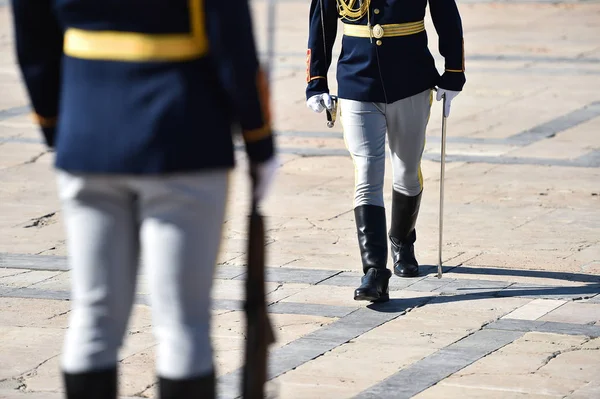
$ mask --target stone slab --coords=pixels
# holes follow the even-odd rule
[[[591,325],[600,322],[600,304],[588,303],[568,303],[552,311],[540,318],[540,320],[547,321],[565,323],[585,324],[589,324]]]
[[[376,398],[380,399],[391,398],[397,399],[410,398],[434,385],[439,381],[456,372],[481,358],[522,336],[522,332],[511,331],[489,330],[483,330],[475,333],[441,350],[406,368],[355,396],[356,399]]]
[[[600,293],[600,284],[591,284],[575,287],[552,287],[530,284],[516,283],[498,293],[499,296],[524,296],[533,298],[567,300],[575,300],[588,298],[592,298]]]
[[[69,269],[66,257],[59,256],[37,255],[18,254],[0,253],[0,268],[26,269],[33,270],[60,271],[68,271]]]
[[[281,314],[298,314],[331,317],[343,317],[356,310],[356,307],[340,306],[320,304],[285,302],[278,302],[267,306],[269,312]],[[70,299],[70,291],[65,291],[47,290],[32,288],[22,288],[18,289],[5,289],[5,292],[0,291],[0,297],[11,298],[19,298],[52,300],[67,301]],[[244,311],[244,301],[231,299],[213,299],[212,304],[213,310],[219,310]],[[135,303],[138,304],[149,305],[149,299],[147,295],[137,295]]]
[[[545,123],[523,132],[511,136],[506,140],[523,145],[527,145],[537,141],[553,137],[560,132],[565,131],[599,116],[600,116],[600,101],[596,101],[588,104],[565,115],[562,115]]]
[[[600,384],[598,381],[594,381],[587,384],[581,388],[578,389],[572,393],[566,398],[570,399],[592,399],[600,397]]]
[[[532,320],[536,320],[567,303],[566,301],[560,300],[535,299],[529,303],[502,317],[504,318],[511,319]]]
[[[527,332],[531,332],[535,331],[539,332],[572,335],[583,335],[591,337],[600,337],[600,326],[585,325],[566,323],[548,322],[537,320],[532,321],[525,320],[502,319],[485,326],[488,328],[502,330]]]
[[[344,317],[357,309],[355,308],[329,305],[325,305],[302,303],[280,302],[269,305],[266,309],[270,312],[284,314],[294,314],[311,315],[329,317]]]
[[[298,283],[315,284],[328,279],[340,273],[340,271],[312,269],[279,268],[272,267],[266,268],[265,279],[268,282],[277,282]],[[245,279],[245,273],[235,278],[237,280]]]

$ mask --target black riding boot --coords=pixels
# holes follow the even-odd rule
[[[117,370],[115,366],[114,368],[105,370],[74,374],[63,372],[63,381],[65,386],[66,396],[67,399],[117,399]]]
[[[388,283],[391,276],[390,270],[386,268],[388,255],[387,248],[386,225],[385,208],[371,205],[358,206],[354,209],[355,219],[364,275],[361,280],[361,286],[356,289],[354,295],[354,300],[365,300],[375,302],[383,302],[389,300],[389,290]]]
[[[391,245],[391,249],[394,265],[393,269],[395,274],[400,277],[415,277],[419,275],[418,263],[414,254],[414,244],[416,240],[416,233],[415,226],[418,216],[422,192],[417,195],[412,197],[393,191],[392,200],[392,219],[389,234]]]
[[[193,378],[182,380],[173,380],[160,377],[159,382],[160,399],[215,399],[216,395],[215,382],[215,376],[214,371],[209,374]]]

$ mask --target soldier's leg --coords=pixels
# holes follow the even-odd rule
[[[387,250],[386,219],[383,198],[383,190],[385,167],[385,146],[386,120],[384,112],[385,104],[379,104],[341,99],[340,104],[342,121],[346,145],[352,157],[355,168],[355,186],[354,213],[358,239],[364,275],[361,281],[361,286],[355,290],[354,300],[384,301],[389,299],[388,283],[391,272],[386,268],[387,262]]]
[[[125,188],[119,178],[73,175],[59,171],[58,188],[66,230],[72,290],[69,328],[66,334],[62,359],[63,376],[68,399],[91,398],[117,398],[117,356],[127,324],[134,296],[137,269],[138,249],[137,228],[135,216],[135,199],[131,192]]]
[[[393,171],[393,182],[391,227],[389,233],[392,256],[394,263],[394,273],[401,277],[414,277],[418,275],[418,263],[414,255],[414,244],[416,240],[416,231],[415,227],[418,215],[423,187],[423,182],[420,165],[425,143],[426,129],[429,118],[432,98],[432,90],[427,90],[414,96],[401,100],[389,105],[387,110],[388,126],[388,139],[391,152]]]
[[[144,262],[148,270],[154,332],[158,342],[157,353],[157,369],[161,399],[169,399],[193,397],[215,398],[215,380],[210,333],[210,301],[214,270],[220,245],[228,185],[228,170],[214,171],[148,179],[140,184],[141,236]]]

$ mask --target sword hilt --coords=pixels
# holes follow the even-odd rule
[[[332,109],[330,110],[326,108],[327,122],[327,126],[332,129],[334,125],[336,120],[337,114],[338,101],[338,97],[334,95],[331,95],[332,105]]]

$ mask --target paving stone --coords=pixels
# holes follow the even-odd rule
[[[336,378],[343,381],[361,381],[355,385],[356,393],[367,388],[375,382],[395,373],[399,370],[434,353],[437,349],[429,347],[424,347],[405,345],[400,341],[398,343],[391,341],[381,345],[375,345],[369,340],[363,340],[359,337],[335,348],[310,362],[306,363],[287,373],[292,376],[302,377],[311,376],[317,382],[324,376],[328,378]],[[365,373],[365,359],[377,359],[377,362],[370,362],[368,368],[369,372]],[[358,388],[366,382],[366,386]]]
[[[537,333],[527,333],[520,338],[454,374],[453,377],[458,377],[474,375],[485,376],[508,375],[528,375],[543,372],[542,368],[557,354],[577,349],[587,340],[583,337],[563,336],[555,334]],[[565,377],[559,373],[557,377]]]
[[[126,358],[120,362],[119,375],[119,390],[120,394],[130,396],[137,396],[138,393],[146,390],[156,382],[155,367],[155,348],[151,348],[140,352]]]
[[[592,284],[578,287],[552,287],[527,284],[517,283],[498,293],[501,296],[525,296],[533,298],[567,300],[582,299],[595,296],[600,292],[600,285],[596,284]]]
[[[60,273],[52,277],[31,285],[27,288],[55,291],[70,291],[71,287],[71,283],[70,272],[60,272]]]
[[[405,311],[400,310],[389,312],[374,312],[366,308],[360,308],[334,323],[311,334],[306,337],[307,338],[329,342],[337,346],[365,333],[366,332],[400,315]]]
[[[267,268],[265,277],[266,281],[271,282],[303,283],[308,284],[316,284],[333,276],[341,272],[332,270],[306,269],[280,268],[274,268]],[[235,278],[235,280],[245,280],[245,274]]]
[[[24,273],[28,273],[30,271],[26,269],[17,269],[1,268],[0,271],[0,282],[2,278],[9,277],[17,275]]]
[[[45,271],[30,271],[30,272],[2,278],[0,281],[0,284],[5,287],[18,288],[25,288],[52,278],[58,276],[63,272]]]
[[[355,392],[360,391],[363,387],[368,386],[368,381],[361,379],[332,377],[323,374],[319,376],[299,374],[292,372],[276,378],[273,382],[276,386],[276,391],[277,395],[272,395],[267,397],[289,398],[288,399],[296,398],[298,399],[307,398],[351,398]]]
[[[233,279],[240,276],[246,272],[246,268],[239,266],[218,266],[215,270],[215,279]]]
[[[527,304],[502,317],[505,318],[512,319],[531,320],[535,320],[539,319],[543,316],[557,308],[558,308],[568,302],[565,301],[557,300],[535,299]]]
[[[356,308],[327,305],[325,305],[302,303],[279,302],[271,305],[267,308],[269,312],[277,313],[290,314],[315,315],[327,317],[343,317],[356,310]]]
[[[534,331],[559,334],[576,335],[583,335],[591,337],[596,337],[600,336],[600,327],[596,326],[566,323],[548,322],[538,320],[536,321],[522,320],[502,319],[490,324],[486,326],[486,328],[502,330],[519,331],[529,332]]]
[[[455,278],[459,278],[463,280],[478,280],[483,279],[493,281],[498,281],[528,284],[533,286],[537,285],[545,287],[577,286],[581,286],[585,283],[598,283],[600,278],[592,274],[567,273],[553,272],[547,272],[540,270],[534,270],[503,268],[495,266],[476,266],[463,265],[453,268],[448,274],[448,277]],[[471,253],[466,253],[462,256],[466,260],[464,261],[477,263],[478,257]]]
[[[584,382],[585,383],[592,381],[598,382],[598,371],[600,368],[600,350],[581,350],[579,346],[578,350],[556,354],[550,361],[539,370],[539,373],[554,377],[560,377]]]
[[[593,381],[574,391],[574,392],[567,396],[568,399],[592,399],[600,397],[600,383],[597,381]]]
[[[526,354],[536,357],[541,355],[550,356],[556,353],[567,351],[582,347],[590,338],[578,335],[569,335],[552,333],[534,332],[528,332],[511,344],[499,350],[498,353],[507,354]],[[544,360],[547,362],[548,358]]]
[[[360,280],[361,276],[356,273],[349,273],[343,272],[339,274],[327,279],[327,280],[320,282],[319,285],[328,285],[348,287],[358,287],[360,284]]]
[[[580,303],[574,302],[576,303],[568,303],[549,313],[540,318],[540,320],[564,323],[587,324],[594,324],[600,321],[600,304]]]
[[[495,331],[483,330],[443,349],[408,367],[357,395],[357,399],[366,398],[406,398],[411,397],[435,384],[439,381],[472,363],[484,356],[513,341],[523,334],[519,332],[507,331]]]
[[[23,392],[18,390],[10,389],[0,389],[0,397],[4,399],[60,399],[64,398],[64,394],[56,392]]]
[[[62,399],[66,396],[61,392],[50,392],[44,391],[34,392],[15,390],[0,389],[0,398],[7,399]],[[140,397],[130,397],[119,395],[119,399],[135,399]]]
[[[431,292],[437,291],[446,292],[445,288],[455,283],[457,280],[446,278],[440,279],[429,277],[427,277],[408,286],[407,289],[412,291]]]
[[[292,343],[277,349],[271,352],[268,374],[269,372],[269,378],[273,378],[301,365],[306,362],[311,360],[325,352],[332,349],[331,344],[325,341],[310,339],[304,337],[297,340]],[[219,378],[219,398],[233,398],[238,397],[239,393],[241,368],[224,375]]]
[[[276,338],[275,347],[281,347],[300,338],[301,337],[306,336],[325,327],[338,320],[339,319],[320,316],[316,316],[288,314],[272,314],[270,318]]]
[[[552,377],[534,374],[532,375],[502,375],[484,376],[476,374],[471,375],[451,377],[442,382],[443,386],[453,386],[484,389],[502,392],[515,393],[521,393],[529,395],[542,395],[554,397],[563,397],[581,386],[581,382],[567,378],[563,378],[556,376]]]
[[[241,280],[237,280],[215,280],[213,284],[212,293],[212,298],[217,299],[225,299],[244,300],[245,296],[246,296],[245,291],[245,281]],[[265,283],[265,288],[266,292],[270,292],[276,290],[279,284],[272,282]]]
[[[30,299],[0,297],[0,326],[20,326],[43,327],[64,328],[65,324],[65,318],[70,308],[70,303],[65,301]]]
[[[535,373],[539,368],[543,366],[551,354],[547,353],[536,354],[520,351],[516,352],[511,350],[509,345],[483,358],[454,374],[454,376],[473,375],[473,374],[482,375],[523,375]]]
[[[268,306],[268,311],[274,313],[280,313],[301,314],[330,317],[342,317],[357,309],[354,307],[314,304],[306,303],[280,302]],[[66,301],[70,299],[70,291],[61,291],[45,290],[34,288],[23,288],[21,289],[12,289],[8,290],[4,293],[0,291],[0,299],[39,299],[55,301]],[[212,304],[212,308],[216,310],[228,310],[239,311],[243,310],[244,300],[213,299]],[[150,305],[149,298],[147,295],[137,295],[135,303],[139,304]],[[406,302],[407,306],[413,302]]]
[[[298,283],[279,283],[276,289],[267,292],[266,298],[266,302],[269,304],[277,303],[310,287],[310,284]]]
[[[68,271],[69,269],[66,257],[58,256],[36,255],[17,254],[5,253],[0,253],[0,268],[8,268],[32,270],[59,271]]]
[[[321,282],[320,285],[329,285],[351,287],[359,287],[361,278],[362,275],[357,273],[343,272],[341,273]],[[393,275],[389,282],[390,291],[395,291],[405,289],[426,278],[425,276],[413,278],[397,278]]]
[[[518,392],[494,389],[489,389],[449,385],[443,382],[426,390],[413,397],[416,399],[437,399],[442,397],[446,399],[483,398],[490,399],[539,399],[562,398],[560,395],[544,395]]]
[[[17,377],[26,372],[33,369],[43,363],[60,353],[60,345],[62,342],[64,331],[60,329],[41,328],[31,327],[0,327],[0,358],[0,380],[4,379]]]
[[[328,286],[325,290],[320,284],[315,286],[311,286],[300,292],[284,299],[279,303],[292,302],[301,303],[322,304],[338,306],[356,306],[357,302],[353,300],[353,288],[349,287]]]
[[[512,284],[508,282],[477,280],[457,280],[452,281],[448,284],[444,285],[439,288],[435,289],[435,291],[439,291],[445,294],[459,294],[463,295],[484,294],[496,293]]]
[[[544,322],[536,331],[561,334],[580,335],[591,337],[600,337],[600,327],[596,326],[584,325],[570,324],[566,323],[548,322]]]
[[[486,328],[502,330],[527,332],[536,331],[544,324],[544,322],[538,321],[521,320],[509,319],[501,319],[486,326]]]
[[[18,298],[35,298],[40,299],[63,300],[69,300],[70,296],[70,291],[65,291],[43,290],[35,288],[20,288],[11,291],[6,294],[7,297]]]
[[[426,308],[419,310],[424,311],[442,313],[448,315],[453,315],[456,317],[463,317],[466,311],[474,316],[487,316],[480,321],[490,322],[530,302],[529,298],[502,298],[495,296],[489,296],[489,294],[482,293],[474,295],[442,295],[431,299]]]

